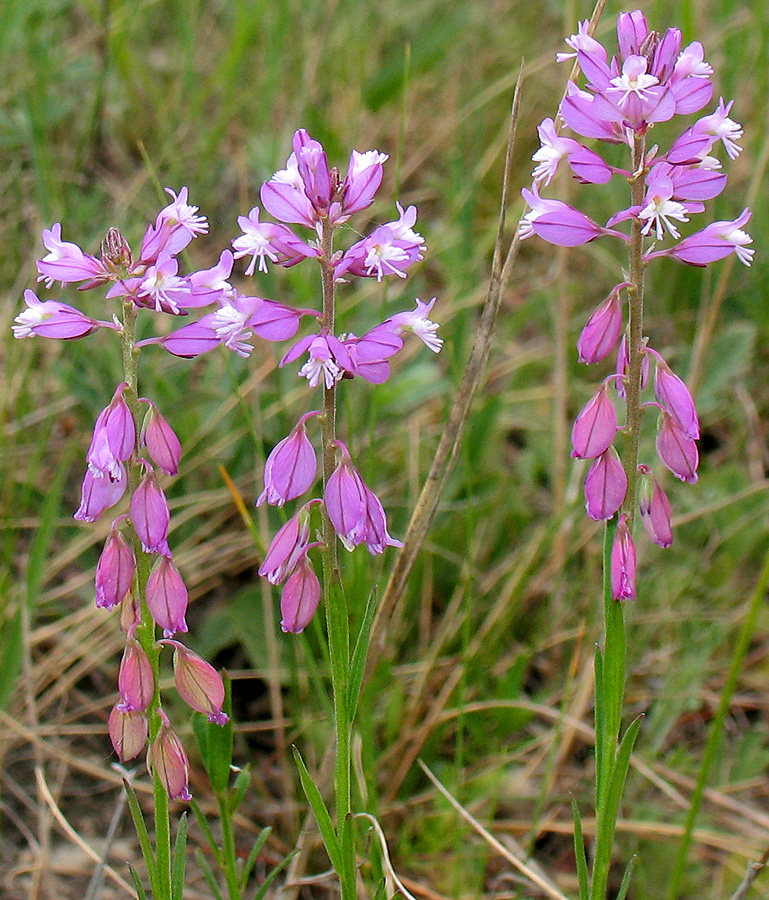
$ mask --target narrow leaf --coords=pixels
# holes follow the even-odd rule
[[[226,671],[223,678],[225,689],[225,701],[223,709],[228,715],[228,720],[223,726],[209,722],[205,715],[198,712],[193,716],[193,726],[205,768],[215,792],[218,796],[225,793],[229,785],[233,743],[233,728],[231,710],[231,685]]]
[[[133,788],[125,778],[123,781],[134,825],[144,858],[153,895],[158,896],[157,869],[148,832],[139,803]]]
[[[621,741],[613,768],[606,798],[605,814],[602,818],[605,826],[611,829],[609,833],[612,837],[623,792],[631,755],[640,727],[643,717],[639,716],[631,723]]]
[[[20,605],[13,616],[0,631],[0,646],[4,649],[0,661],[0,709],[5,709],[13,693],[17,681],[22,669],[23,649],[22,609]]]
[[[250,877],[251,872],[260,852],[267,840],[272,830],[270,827],[266,827],[260,833],[251,849],[242,869],[240,880],[241,888],[245,888]]]
[[[185,811],[180,818],[175,840],[172,862],[172,872],[171,895],[172,900],[183,900],[186,854],[187,832],[187,812]]]
[[[588,867],[586,857],[585,847],[580,813],[577,803],[573,797],[571,802],[574,821],[574,846],[576,863],[579,886],[579,892],[580,900],[587,900],[589,892]]]
[[[241,804],[251,783],[250,766],[246,765],[238,774],[232,787],[228,801],[228,809],[231,814],[235,813]]]
[[[603,685],[603,656],[599,647],[596,647],[595,658],[595,708],[594,712],[596,737],[595,744],[596,766],[596,781],[595,802],[597,811],[602,807],[602,800],[605,792],[606,770],[606,761],[604,757],[604,743],[606,726]]]
[[[376,591],[374,588],[369,595],[364,615],[356,641],[352,656],[350,668],[348,697],[349,719],[350,723],[354,722],[365,670],[370,642],[371,633],[376,611]]]
[[[625,900],[628,892],[637,860],[637,856],[635,855],[631,857],[631,858],[627,866],[618,892],[615,900]]]
[[[255,893],[253,900],[264,900],[268,890],[279,874],[288,864],[296,854],[296,851],[293,851],[280,862],[267,876],[265,880]]]
[[[205,835],[206,839],[214,854],[218,865],[222,866],[222,856],[221,851],[205,816],[194,797],[189,804],[201,829]]]
[[[342,870],[342,858],[341,851],[333,825],[332,821],[324,802],[317,787],[312,780],[309,773],[297,748],[292,747],[303,790],[312,809],[331,862],[335,870],[341,874]]]
[[[132,865],[128,864],[130,874],[131,874],[138,896],[138,900],[147,900],[146,892],[136,871]]]
[[[224,900],[223,896],[208,862],[201,850],[197,849],[195,852],[195,858],[216,900]]]

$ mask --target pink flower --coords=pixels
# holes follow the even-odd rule
[[[718,108],[715,112],[698,120],[692,127],[692,131],[696,134],[706,134],[713,138],[713,141],[721,140],[730,159],[735,159],[743,150],[736,142],[743,137],[743,127],[728,117],[734,101],[725,104],[723,98],[719,98]]]
[[[672,473],[681,480],[691,484],[695,483],[698,479],[697,470],[699,460],[697,446],[694,440],[686,436],[667,409],[662,408],[661,426],[658,431],[656,441],[656,449],[661,460]]]
[[[622,314],[619,298],[620,289],[628,286],[627,281],[615,286],[607,297],[595,310],[583,329],[577,343],[577,348],[580,362],[590,364],[597,363],[606,357],[615,347],[619,338],[622,327]]]
[[[353,335],[343,336],[342,342],[349,358],[350,365],[347,370],[350,374],[359,376],[373,384],[381,384],[387,381],[391,372],[388,360],[403,347],[403,342],[397,332],[399,328],[386,321],[371,330],[359,338]]]
[[[188,632],[185,616],[188,600],[188,593],[181,576],[169,557],[161,556],[159,564],[149,576],[146,589],[146,600],[152,618],[163,630],[165,637],[170,637],[177,632]]]
[[[752,238],[741,229],[750,219],[750,211],[746,208],[737,219],[730,221],[721,221],[713,222],[700,231],[684,239],[674,247],[645,254],[646,260],[662,256],[671,256],[693,266],[704,266],[711,262],[724,258],[734,251],[743,264],[750,267],[755,250],[746,246],[752,242]]]
[[[127,384],[123,382],[117,388],[110,403],[98,416],[95,424],[93,438],[86,457],[89,468],[96,478],[108,477],[114,480],[119,477],[120,463],[129,459],[136,448],[136,430],[133,416],[123,396]]]
[[[118,518],[112,524],[111,530],[96,566],[95,579],[95,602],[97,607],[112,609],[121,602],[131,589],[136,565],[133,552],[117,528]]]
[[[387,546],[402,547],[403,543],[390,535],[387,529],[386,515],[381,502],[374,492],[361,480],[363,485],[366,507],[365,511],[366,523],[363,541],[371,554],[382,554]]]
[[[644,527],[650,539],[660,547],[667,548],[672,544],[673,538],[671,519],[671,507],[666,494],[653,475],[648,466],[639,465],[638,471],[641,476],[639,510]]]
[[[289,435],[278,443],[273,449],[266,460],[264,475],[265,488],[256,502],[259,507],[265,500],[272,505],[282,506],[289,500],[296,499],[311,487],[317,476],[317,463],[315,451],[307,435],[305,423],[309,418],[320,415],[318,411],[311,411],[303,416]]]
[[[688,439],[698,439],[700,435],[699,422],[693,398],[683,380],[675,375],[659,354],[649,347],[648,352],[654,356],[656,361],[654,388],[656,398],[670,414],[675,422]]]
[[[145,473],[131,499],[130,512],[132,523],[146,553],[159,553],[165,556],[170,556],[167,540],[170,521],[170,513],[167,499],[159,486],[156,475],[150,466],[145,463]]]
[[[14,337],[19,339],[37,336],[69,340],[85,336],[94,332],[98,328],[103,327],[118,329],[113,323],[103,322],[88,317],[72,307],[54,300],[40,301],[33,291],[27,289],[24,293],[25,310],[15,317],[12,329]]]
[[[40,281],[44,281],[49,289],[56,280],[63,284],[93,279],[102,282],[110,277],[101,261],[84,253],[77,244],[61,241],[61,224],[55,223],[50,230],[44,230],[42,234],[43,242],[49,253],[36,263]]]
[[[554,121],[550,118],[545,118],[537,128],[539,134],[541,145],[531,159],[538,164],[532,174],[533,182],[549,185],[557,170],[558,165],[561,159],[579,150],[580,146],[577,141],[559,136],[555,131]]]
[[[341,460],[327,481],[324,496],[327,511],[332,523],[344,546],[349,550],[364,542],[367,531],[367,499],[365,485],[359,472],[353,465],[349,452],[343,443],[337,439],[334,444],[340,449]]]
[[[148,723],[146,713],[136,710],[125,710],[121,708],[121,704],[117,704],[110,712],[108,727],[111,742],[121,762],[125,762],[136,757],[144,747],[147,741],[148,733]]]
[[[299,371],[299,375],[307,378],[310,386],[315,387],[322,381],[327,389],[343,377],[344,371],[352,369],[352,363],[344,345],[339,339],[326,333],[315,335],[309,335],[297,342],[285,355],[279,364],[281,368],[296,359],[307,350],[309,358]]]
[[[300,559],[305,556],[310,545],[309,541],[310,533],[309,523],[311,506],[320,500],[311,500],[306,504],[291,518],[286,522],[276,534],[273,539],[258,572],[272,584],[278,584],[285,580],[295,569]]]
[[[151,401],[145,398],[140,398],[140,402],[148,403],[149,409],[141,433],[141,440],[153,461],[161,471],[168,475],[177,475],[181,454],[181,445],[177,436],[167,421],[160,413],[156,405]]]
[[[335,270],[335,278],[337,282],[346,272],[363,277],[376,277],[379,282],[386,275],[396,275],[403,278],[408,268],[415,262],[423,259],[424,239],[412,230],[417,216],[416,208],[411,206],[404,210],[396,203],[400,216],[398,220],[378,227],[367,237],[355,244],[346,251],[337,264]]]
[[[158,713],[161,718],[161,727],[150,748],[148,755],[148,764],[154,774],[156,774],[171,799],[179,798],[184,801],[188,801],[192,799],[189,789],[189,763],[186,753],[179,737],[173,730],[167,717],[162,710],[158,708]]]
[[[429,320],[429,315],[436,301],[435,297],[427,303],[422,302],[418,297],[415,301],[416,305],[414,310],[398,313],[386,320],[382,325],[390,328],[400,335],[406,332],[412,333],[420,339],[428,349],[435,353],[439,352],[443,344],[443,340],[437,336],[438,323]]]
[[[627,518],[623,513],[619,520],[612,547],[610,565],[611,597],[616,600],[636,599],[636,588],[635,584],[636,572],[636,547],[627,525]]]
[[[573,458],[592,459],[598,457],[606,451],[613,441],[617,430],[617,414],[604,383],[579,414],[574,423],[571,436],[573,449],[571,454]]]
[[[321,594],[321,585],[308,558],[305,554],[299,561],[292,575],[288,578],[281,595],[281,628],[284,632],[301,633],[308,625],[318,607]]]
[[[81,491],[81,503],[74,516],[75,520],[92,523],[96,521],[102,513],[113,506],[122,498],[127,485],[126,472],[122,462],[118,462],[115,472],[107,477],[96,477],[90,467],[86,470]]]
[[[318,256],[318,250],[305,243],[285,225],[272,223],[263,223],[259,221],[260,211],[259,207],[253,207],[247,217],[242,216],[238,217],[238,222],[243,232],[242,236],[233,240],[232,245],[235,251],[235,259],[251,255],[251,260],[245,271],[245,275],[253,275],[256,269],[263,272],[267,272],[267,260],[273,263],[289,267],[305,258]]]
[[[389,158],[387,154],[374,150],[370,150],[363,153],[353,150],[350,157],[347,174],[342,187],[342,213],[336,220],[337,224],[341,223],[354,213],[367,208],[371,203],[381,183],[383,175],[383,164]]]
[[[165,640],[160,642],[174,647],[174,674],[177,691],[184,701],[193,709],[206,715],[209,721],[215,724],[223,725],[228,721],[228,717],[222,710],[225,700],[225,690],[221,676],[209,663],[179,642],[174,640]]]
[[[143,711],[147,709],[153,697],[155,689],[154,675],[150,661],[145,652],[136,640],[129,638],[126,644],[120,665],[118,677],[118,687],[121,697],[119,708],[125,712],[136,710]]]
[[[619,232],[604,228],[582,213],[562,201],[540,198],[535,184],[533,190],[523,189],[522,194],[531,210],[522,217],[519,232],[521,240],[529,238],[532,234],[536,234],[550,243],[561,246],[572,247],[587,243],[601,236],[608,235],[616,236],[626,241],[627,237]]]
[[[589,517],[598,520],[610,519],[619,509],[624,501],[627,490],[627,478],[623,467],[616,452],[613,447],[609,447],[605,452],[595,459],[586,477],[584,487],[587,513]]]

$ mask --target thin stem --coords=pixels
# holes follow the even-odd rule
[[[230,900],[241,900],[242,894],[240,882],[236,868],[235,844],[232,819],[228,804],[228,798],[226,793],[222,793],[218,797],[219,812],[222,832],[223,867]]]
[[[138,537],[132,527],[132,541],[136,565],[136,595],[139,599],[141,616],[135,633],[152,666],[154,682],[154,694],[147,711],[149,719],[149,741],[151,745],[161,728],[159,678],[160,647],[156,640],[156,627],[146,602],[146,587],[153,562],[153,555],[144,551]],[[168,796],[157,774],[153,772],[156,865],[159,900],[171,900],[171,841]],[[128,299],[123,305],[122,353],[124,376],[127,387],[123,395],[133,417],[137,435],[139,431],[142,412],[138,397],[138,351],[135,345],[135,326],[138,309]],[[142,466],[135,454],[127,466],[128,495],[132,497],[141,479]]]
[[[643,332],[644,269],[642,224],[636,216],[632,222],[629,255],[630,272],[628,292],[629,298],[629,319],[627,337],[628,372],[625,386],[627,408],[626,429],[626,449],[624,464],[628,482],[628,487],[623,509],[627,517],[628,527],[632,530],[637,500],[637,471],[641,423],[643,412],[640,402],[642,368],[645,352]],[[632,206],[641,206],[644,197],[645,139],[643,135],[636,134],[632,150],[633,175],[630,180]]]

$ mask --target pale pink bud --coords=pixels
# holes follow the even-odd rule
[[[159,553],[165,556],[170,555],[167,540],[170,518],[170,513],[167,499],[160,488],[154,471],[145,463],[146,471],[131,500],[130,509],[131,520],[145,552]]]
[[[136,640],[130,638],[126,644],[119,669],[118,680],[118,689],[121,696],[120,708],[124,711],[138,710],[142,711],[147,709],[153,697],[155,688],[154,676],[151,664],[145,652]]]
[[[111,711],[108,723],[108,729],[111,742],[121,762],[125,762],[136,757],[145,746],[148,735],[148,725],[147,718],[144,712],[136,710],[124,710],[119,703]]]
[[[683,380],[672,371],[659,354],[654,351],[649,350],[655,356],[656,362],[654,388],[656,398],[666,409],[687,438],[696,439],[700,438],[700,431],[699,422],[693,398]]]
[[[305,555],[309,546],[310,531],[309,526],[309,512],[311,505],[320,501],[314,500],[306,504],[291,518],[286,522],[276,534],[273,539],[258,572],[273,584],[278,584],[285,580],[292,572],[301,558]]]
[[[381,502],[374,492],[363,482],[366,505],[366,529],[364,537],[364,541],[369,551],[373,554],[380,554],[384,552],[386,546],[403,547],[403,543],[392,537],[388,532],[385,512]]]
[[[156,406],[152,401],[142,398],[142,402],[148,403],[150,407],[142,431],[141,439],[152,459],[161,471],[168,475],[176,475],[181,454],[181,445],[178,438],[167,421],[159,412]]]
[[[136,442],[136,432],[133,416],[123,396],[127,384],[123,382],[117,388],[110,403],[98,416],[95,425],[92,441],[86,457],[89,467],[97,478],[103,476],[115,479],[119,472],[119,463],[129,459],[134,451]]]
[[[336,531],[345,547],[349,550],[365,540],[367,521],[367,504],[364,483],[357,469],[353,466],[349,452],[344,444],[337,440],[334,444],[341,450],[341,461],[328,479],[324,495],[327,512]]]
[[[671,519],[671,507],[666,494],[646,465],[639,465],[638,471],[641,476],[639,510],[644,527],[650,539],[661,547],[666,548],[671,545],[673,538]]]
[[[122,497],[125,491],[127,483],[125,469],[122,463],[117,462],[116,477],[106,476],[97,477],[89,467],[86,471],[81,490],[81,503],[74,516],[76,520],[90,523],[94,522],[101,516],[103,512],[115,505]]]
[[[284,632],[299,633],[303,631],[311,620],[318,606],[321,593],[320,583],[315,573],[308,557],[304,555],[298,564],[294,572],[285,584],[281,596],[281,627]]]
[[[611,593],[613,599],[620,600],[635,599],[636,595],[635,579],[636,575],[636,550],[633,538],[628,528],[626,515],[620,516],[611,551],[610,571]]]
[[[656,447],[659,457],[668,469],[677,477],[683,481],[692,484],[698,480],[697,469],[699,460],[697,446],[694,440],[687,437],[669,413],[663,408],[661,426],[658,431],[656,441]]]
[[[206,715],[211,723],[222,725],[228,721],[228,717],[222,710],[225,700],[225,691],[222,679],[213,666],[179,642],[170,640],[162,642],[174,646],[174,672],[176,688],[182,699],[193,709]]]
[[[119,604],[131,589],[135,570],[135,560],[131,549],[117,528],[117,519],[113,525],[97,564],[95,576],[95,598],[96,606],[110,609]]]
[[[181,576],[179,572],[168,557],[162,555],[158,566],[149,577],[146,589],[146,601],[153,619],[163,630],[167,638],[178,632],[188,631],[185,616],[188,599],[188,593]]]
[[[307,435],[305,423],[309,417],[320,415],[318,411],[311,411],[303,416],[290,434],[275,446],[266,460],[264,475],[265,488],[257,501],[257,507],[266,499],[268,503],[282,507],[286,501],[298,498],[310,488],[317,476],[317,464],[315,451]]]
[[[594,461],[586,477],[584,486],[587,514],[592,518],[598,520],[610,519],[619,509],[624,501],[627,490],[627,479],[624,469],[616,452],[613,447],[610,447]]]
[[[605,452],[611,444],[616,434],[617,428],[617,418],[616,411],[604,384],[586,405],[576,418],[572,431],[572,441],[573,449],[571,454],[572,458],[593,459]]]
[[[583,329],[577,343],[577,348],[580,362],[588,364],[594,364],[605,358],[615,347],[620,336],[622,325],[622,313],[619,298],[620,289],[628,285],[624,283],[615,287],[608,296],[596,309]]]
[[[119,615],[119,621],[120,629],[127,635],[133,634],[141,619],[141,606],[138,598],[129,591],[123,598],[120,604]]]
[[[171,727],[168,718],[160,708],[158,712],[162,721],[161,727],[150,748],[148,756],[148,764],[152,772],[156,774],[171,799],[179,798],[184,801],[192,800],[189,790],[189,762],[185,751],[180,739]]]

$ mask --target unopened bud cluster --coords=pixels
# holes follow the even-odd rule
[[[727,181],[719,160],[709,154],[720,141],[730,159],[740,154],[741,127],[729,117],[732,104],[720,100],[716,110],[685,128],[666,151],[646,146],[646,137],[655,124],[700,111],[712,98],[711,68],[698,41],[682,48],[681,31],[669,28],[662,36],[649,29],[642,11],[620,14],[617,26],[619,54],[610,58],[606,48],[589,34],[587,21],[567,42],[572,52],[557,55],[559,60],[576,59],[587,81],[584,89],[570,81],[559,111],[563,122],[577,135],[604,143],[627,145],[635,162],[628,170],[611,165],[597,152],[574,139],[559,135],[551,118],[539,125],[541,148],[535,153],[534,186],[522,193],[530,208],[521,223],[520,236],[524,239],[535,234],[556,246],[577,246],[602,237],[615,237],[631,245],[636,240],[641,272],[636,281],[619,282],[591,315],[578,340],[579,361],[594,365],[616,351],[616,368],[578,415],[572,431],[572,457],[592,460],[585,482],[586,509],[591,518],[608,520],[620,514],[611,560],[612,595],[616,599],[635,598],[636,552],[630,528],[635,510],[625,508],[629,473],[614,447],[615,436],[626,426],[619,424],[612,393],[625,400],[631,353],[640,354],[640,390],[644,389],[654,366],[654,399],[639,405],[638,411],[653,409],[658,413],[657,457],[676,477],[690,484],[697,481],[699,424],[694,402],[686,385],[644,337],[638,346],[630,346],[632,335],[624,330],[623,296],[642,295],[643,269],[654,259],[669,257],[694,266],[703,266],[732,254],[749,266],[754,252],[748,245],[753,241],[742,229],[751,216],[746,208],[736,220],[714,222],[682,239],[678,228],[724,190]],[[540,197],[540,185],[549,185],[561,160],[565,159],[578,183],[602,185],[617,177],[626,180],[643,199],[615,214],[603,226],[567,203]],[[671,510],[667,496],[647,465],[630,463],[639,480],[638,509],[649,538],[664,548],[672,543]],[[633,223],[631,237],[614,227],[624,222]],[[661,247],[668,235],[673,243]]]

